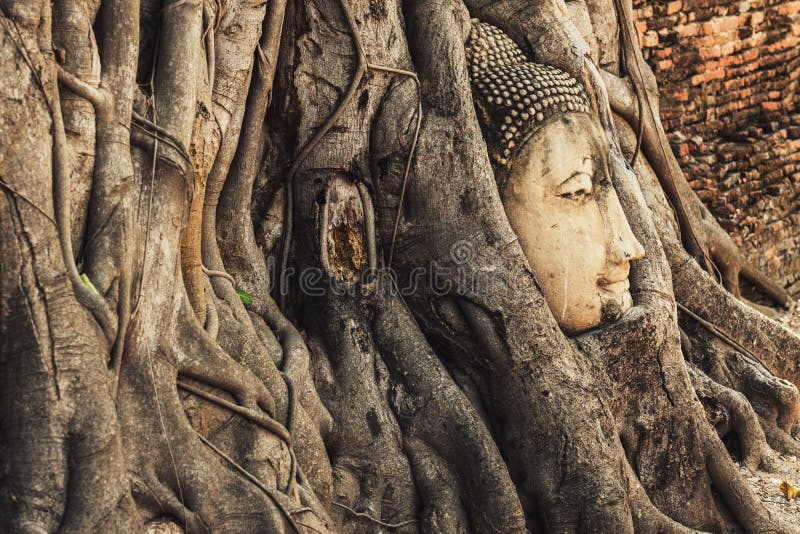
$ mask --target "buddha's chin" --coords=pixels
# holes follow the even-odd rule
[[[562,330],[570,336],[578,335],[599,327],[617,322],[632,308],[633,302],[626,280],[625,284],[617,283],[613,291],[601,286],[601,291],[598,296],[600,301],[596,298],[589,303],[583,303],[583,307],[590,309],[593,313],[581,315],[575,314],[564,317],[557,321]],[[571,309],[581,309],[581,303],[571,302]]]
[[[632,307],[633,303],[631,293],[626,289],[619,292],[607,293],[601,297],[601,324],[607,324],[615,322],[621,319]]]

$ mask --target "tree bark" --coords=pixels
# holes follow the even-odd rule
[[[655,114],[644,127],[643,154],[632,171],[625,162],[636,150],[636,100],[620,77],[599,76],[590,62],[625,77],[593,51],[560,2],[339,0],[253,2],[29,0],[2,6],[0,21],[0,418],[0,528],[5,532],[179,531],[192,532],[679,532],[710,531],[796,532],[771,516],[746,485],[722,442],[737,438],[739,459],[750,468],[770,465],[772,449],[796,455],[800,338],[741,302],[727,272],[728,293],[696,261],[669,203],[678,198],[662,181],[675,159],[657,158],[660,128]],[[607,129],[617,191],[632,228],[648,252],[630,275],[636,305],[621,321],[570,339],[559,329],[504,212],[473,105],[463,52],[472,16],[503,28],[534,60],[556,65],[584,82]]]

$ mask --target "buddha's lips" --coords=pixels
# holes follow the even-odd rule
[[[611,282],[607,282],[603,280],[598,282],[598,287],[601,291],[605,293],[609,293],[615,295],[619,295],[623,294],[628,291],[630,286],[628,278],[617,281]]]
[[[633,306],[633,300],[629,291],[630,285],[627,277],[621,281],[611,282],[607,282],[603,280],[598,282],[599,295],[602,301],[613,302],[617,307],[619,314],[614,320],[618,320],[623,315]]]

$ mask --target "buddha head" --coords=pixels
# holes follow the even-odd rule
[[[619,319],[633,306],[628,282],[630,262],[644,257],[644,250],[633,234],[611,182],[609,145],[598,118],[592,111],[582,86],[571,76],[553,67],[530,62],[513,42],[496,27],[474,20],[466,49],[475,106],[507,217],[536,276],[546,301],[560,327],[568,334],[576,334]]]

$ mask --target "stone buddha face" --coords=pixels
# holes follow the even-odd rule
[[[484,136],[507,217],[538,280],[545,298],[559,325],[567,334],[576,334],[618,319],[632,306],[628,280],[630,262],[644,257],[644,249],[633,235],[610,179],[609,146],[604,132],[580,83],[566,73],[550,66],[530,62],[519,48],[497,28],[473,19],[471,32],[465,48],[476,112]]]
[[[634,236],[610,180],[608,159],[609,149],[598,120],[593,116],[583,113],[568,113],[555,116],[540,126],[516,153],[507,178],[500,191],[507,217],[538,280],[546,300],[560,327],[568,334],[576,334],[606,323],[618,320],[632,305],[628,279],[631,261],[644,257],[644,249]]]

